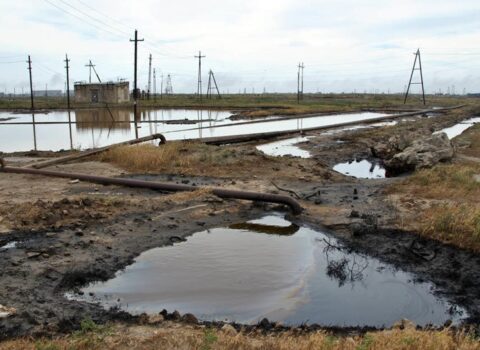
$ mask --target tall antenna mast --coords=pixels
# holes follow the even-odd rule
[[[199,97],[201,101],[202,98],[202,89],[201,70],[201,59],[207,57],[201,55],[201,51],[199,51],[199,55],[194,57],[199,59],[198,77],[197,94]]]
[[[423,104],[425,105],[426,104],[425,95],[424,84],[422,67],[421,60],[420,50],[418,48],[417,50],[414,54],[415,58],[410,77],[408,86],[405,94],[404,103],[405,104],[407,100],[411,85],[421,85],[422,93]],[[420,74],[420,82],[412,82],[413,75],[415,70],[419,70]],[[418,68],[416,68],[417,62],[418,59]]]

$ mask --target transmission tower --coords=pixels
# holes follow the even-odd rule
[[[423,77],[423,73],[422,69],[421,60],[420,50],[418,48],[417,50],[414,54],[415,58],[410,77],[404,100],[404,104],[405,104],[410,90],[411,85],[421,85],[422,90],[422,94],[423,104],[425,105],[426,103],[425,98],[425,94]],[[420,82],[412,82],[413,75],[415,70],[419,70],[420,76]],[[416,68],[417,64],[417,59],[418,61],[418,68]]]
[[[153,88],[154,100],[156,100],[157,96],[156,91],[157,93],[156,88],[156,71],[154,67],[153,72]]]
[[[161,82],[160,93],[160,97],[162,100],[163,96],[163,90],[164,80],[164,76],[162,73],[161,78]]]
[[[303,100],[303,75],[304,73],[303,72],[305,67],[303,63],[303,61],[300,65],[300,63],[298,64],[297,81],[297,101],[299,104],[300,100]]]
[[[167,76],[167,78],[165,92],[166,95],[171,94],[173,94],[173,89],[171,81],[171,77],[169,73]]]
[[[197,95],[198,95],[201,101],[202,97],[202,89],[201,70],[201,59],[207,57],[201,55],[201,51],[199,51],[199,55],[193,57],[198,58],[199,62],[198,73],[198,80],[197,91]]]
[[[212,98],[212,91],[216,89],[217,97],[218,98],[220,99],[221,97],[219,90],[214,74],[212,70],[209,70],[209,74],[207,92],[207,98],[210,99]]]
[[[151,86],[152,70],[152,54],[150,54],[149,57],[149,73],[148,80],[147,95],[147,99],[150,99]]]

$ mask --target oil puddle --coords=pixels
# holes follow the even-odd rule
[[[369,161],[364,159],[365,160],[356,160],[343,163],[336,164],[332,169],[336,171],[345,175],[351,176],[356,178],[360,178],[377,179],[386,177],[386,171],[381,165],[377,163],[373,163]]]
[[[151,249],[141,254],[134,263],[108,281],[95,283],[85,287],[80,294],[66,294],[67,298],[91,302],[98,302],[105,307],[118,307],[131,313],[157,313],[164,309],[192,313],[204,320],[220,320],[253,323],[264,317],[290,325],[299,325],[303,323],[346,326],[368,325],[373,326],[390,326],[399,319],[406,318],[418,324],[442,324],[449,319],[456,323],[466,316],[465,311],[434,295],[432,284],[416,281],[413,275],[396,269],[375,259],[352,253],[343,248],[340,243],[323,232],[317,231],[305,226],[298,226],[273,214],[261,219],[225,228],[218,228],[196,233],[185,242],[166,247]]]
[[[458,136],[471,127],[477,123],[480,123],[480,117],[475,117],[477,118],[473,118],[465,120],[455,125],[441,130],[434,133],[435,134],[441,133],[442,132],[446,133],[448,137],[450,140],[457,136]]]
[[[304,158],[309,158],[312,156],[308,151],[300,149],[296,144],[303,142],[308,141],[308,137],[296,137],[294,138],[286,139],[257,146],[256,148],[262,152],[268,155],[273,156],[290,156]]]

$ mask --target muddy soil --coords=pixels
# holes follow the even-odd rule
[[[330,166],[340,163],[358,159],[377,160],[372,154],[371,147],[380,142],[386,142],[391,137],[395,135],[408,135],[413,138],[423,135],[430,135],[431,133],[453,125],[472,116],[461,110],[455,110],[447,113],[437,113],[429,117],[424,116],[408,118],[404,121],[399,121],[397,125],[391,126],[340,131],[333,134],[329,132],[319,132],[309,133],[310,140],[299,144],[299,148],[309,151],[313,159],[319,160]]]
[[[0,270],[1,277],[0,296],[1,304],[17,309],[17,314],[9,318],[0,320],[0,337],[16,336],[26,334],[40,334],[60,332],[75,329],[82,319],[89,317],[100,323],[113,319],[129,319],[130,317],[122,312],[106,311],[99,306],[68,300],[64,297],[64,293],[96,280],[105,280],[113,277],[115,272],[132,263],[134,258],[144,251],[155,247],[172,244],[195,232],[209,227],[222,226],[260,216],[260,209],[218,199],[200,198],[189,201],[188,205],[167,200],[148,211],[118,215],[108,219],[98,220],[94,218],[57,229],[28,232],[14,232],[2,236],[1,245],[14,241],[18,242],[14,248],[1,250]]]
[[[173,243],[195,232],[260,217],[270,210],[280,208],[269,205],[253,205],[249,202],[221,200],[205,192],[183,193],[167,195],[152,191],[72,182],[68,180],[0,173],[0,246],[16,241],[16,247],[0,250],[0,304],[18,310],[14,316],[0,319],[0,338],[31,334],[53,334],[78,328],[81,320],[87,317],[101,323],[111,320],[141,321],[119,310],[106,311],[99,306],[65,299],[64,292],[78,289],[91,281],[110,279],[119,270],[132,263],[134,258],[145,250]],[[328,229],[343,241],[347,248],[359,253],[371,255],[404,270],[416,273],[418,280],[434,282],[437,293],[466,308],[470,316],[467,322],[478,327],[480,319],[480,272],[480,257],[470,252],[419,237],[413,233],[399,230],[395,223],[397,214],[384,192],[385,188],[399,179],[357,179],[332,172],[329,167],[337,163],[358,158],[369,158],[371,142],[387,139],[395,132],[407,132],[411,129],[430,131],[451,125],[465,116],[454,113],[445,116],[419,119],[412,124],[331,135],[314,134],[314,138],[300,146],[312,153],[315,158],[302,160],[284,158],[275,165],[258,155],[257,168],[240,171],[234,176],[200,176],[177,174],[130,174],[109,164],[93,161],[57,166],[56,170],[85,172],[108,176],[121,176],[202,186],[214,186],[288,194],[298,199],[306,209],[300,217],[287,216],[295,222]],[[15,154],[12,165],[24,165],[33,154]],[[257,156],[252,146],[252,156]]]

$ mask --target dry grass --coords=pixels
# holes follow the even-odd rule
[[[210,167],[214,165],[225,165],[238,162],[232,156],[235,152],[228,149],[205,145],[201,143],[191,142],[169,142],[159,147],[151,145],[141,145],[117,147],[101,155],[100,160],[110,162],[130,171],[141,172],[157,172],[166,171],[187,173],[200,171],[206,167]]]
[[[407,215],[407,220],[413,223],[412,228],[418,231],[423,235],[440,241],[476,251],[480,251],[480,183],[473,177],[480,172],[480,164],[470,163],[439,165],[433,168],[419,171],[410,177],[388,189],[390,193],[405,195],[404,199],[409,198],[403,201],[403,206],[408,206]]]
[[[474,179],[474,175],[480,174],[480,164],[470,163],[457,163],[446,165],[438,165],[433,168],[420,170],[399,184],[397,184],[389,189],[398,192],[406,192],[413,193],[419,197],[431,199],[437,199],[462,202],[467,201],[471,201],[476,204],[480,195],[480,183]]]
[[[196,327],[174,325],[165,327],[157,327],[135,326],[131,327],[117,326],[110,328],[96,328],[86,331],[81,331],[69,336],[52,340],[46,339],[23,339],[8,341],[0,343],[0,350],[26,349],[35,350],[67,350],[124,349],[132,350],[139,349],[199,349],[203,350],[226,349],[238,350],[242,349],[281,350],[293,349],[298,350],[324,349],[333,350],[341,349],[350,350],[385,349],[397,350],[404,349],[441,350],[454,349],[469,350],[480,349],[480,341],[470,334],[463,332],[456,332],[446,329],[442,331],[418,331],[413,328],[388,330],[379,332],[371,332],[362,336],[350,337],[337,337],[322,331],[300,335],[290,332],[277,335],[247,334],[214,330]]]
[[[428,209],[423,213],[422,228],[422,233],[427,236],[441,241],[447,243],[451,243],[461,247],[477,251],[480,251],[480,205],[474,205],[474,206],[456,203],[454,204],[447,204],[434,206]]]
[[[281,162],[267,157],[257,151],[245,147],[211,146],[196,142],[171,141],[159,147],[151,145],[141,145],[117,147],[99,156],[99,160],[112,163],[130,172],[182,174],[186,175],[235,177],[241,175],[251,176],[252,172],[260,170],[262,166],[271,165]]]
[[[475,157],[480,158],[480,124],[477,124],[470,128],[461,135],[454,139],[454,144],[460,145],[465,142],[468,143],[468,147],[464,148],[463,147],[458,150],[460,154],[461,153],[466,155]]]

